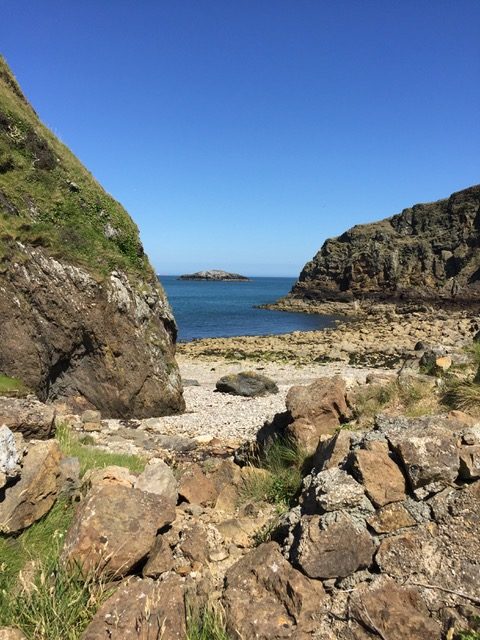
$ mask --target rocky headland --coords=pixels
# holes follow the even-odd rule
[[[184,408],[179,372],[174,358],[176,326],[168,301],[143,251],[136,226],[121,205],[108,195],[74,156],[39,120],[4,61],[0,59],[0,321],[2,332],[0,347],[0,373],[19,380],[43,400],[69,398],[84,408],[94,407],[113,417],[146,416],[177,412]]]
[[[179,276],[178,280],[185,280],[218,281],[249,281],[248,277],[235,273],[231,273],[221,270],[204,270],[206,271],[201,271],[190,274],[186,274]]]
[[[359,303],[391,302],[395,304],[407,302],[462,306],[480,302],[480,184],[452,194],[449,198],[430,203],[417,204],[391,217],[377,222],[355,226],[338,237],[327,240],[312,260],[306,264],[290,294],[269,308],[296,311],[351,314],[357,312]]]

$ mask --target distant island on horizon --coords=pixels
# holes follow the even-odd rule
[[[205,270],[189,274],[185,274],[178,277],[179,280],[188,280],[211,281],[250,281],[250,278],[236,273],[231,273],[221,270]]]

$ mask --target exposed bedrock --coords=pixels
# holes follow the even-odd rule
[[[19,378],[44,401],[74,396],[93,405],[107,415],[114,417],[145,417],[176,412],[184,408],[180,378],[174,358],[175,323],[169,306],[160,287],[153,282],[134,288],[125,274],[113,271],[100,285],[87,271],[50,257],[42,249],[21,247],[23,260],[13,263],[7,271],[0,275],[0,325],[2,329],[2,343],[0,347],[0,371],[10,376]]]
[[[313,259],[305,265],[296,284],[286,300],[343,301],[366,298],[390,300],[453,300],[464,302],[480,299],[480,184],[452,194],[449,198],[430,203],[417,204],[392,217],[370,224],[357,225],[336,238],[328,239]]]

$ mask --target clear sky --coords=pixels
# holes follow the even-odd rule
[[[0,0],[0,48],[43,121],[77,154],[110,193],[124,204],[140,227],[142,238],[157,271],[166,275],[214,267],[257,275],[296,275],[328,236],[337,235],[352,225],[385,217],[417,202],[434,200],[480,181],[480,0],[41,0]]]

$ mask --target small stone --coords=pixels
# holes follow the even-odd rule
[[[459,451],[460,462],[459,475],[462,480],[466,480],[468,481],[480,478],[480,444],[461,447]]]
[[[190,503],[206,506],[213,505],[218,495],[212,480],[204,474],[199,465],[194,463],[188,467],[182,475],[179,482],[178,492],[181,497]]]
[[[356,449],[352,455],[352,471],[359,482],[363,485],[370,500],[378,507],[393,502],[405,500],[406,494],[406,486],[405,479],[399,468],[391,458],[386,443],[375,441],[369,441],[366,449]]]
[[[150,461],[144,470],[136,480],[134,485],[137,489],[163,496],[174,505],[176,505],[178,496],[178,485],[174,475],[170,467],[161,459],[155,458]]]
[[[155,542],[150,552],[146,563],[142,571],[143,577],[150,577],[156,579],[165,572],[172,571],[174,567],[174,558],[170,546],[165,541],[162,535],[157,535]]]
[[[87,423],[100,423],[102,418],[101,413],[100,411],[94,410],[87,410],[82,413],[81,418],[82,423],[86,424]]]
[[[230,374],[219,379],[216,384],[216,390],[220,392],[247,397],[255,397],[278,393],[278,388],[274,381],[267,377],[258,373],[249,371],[245,371],[237,374]]]

